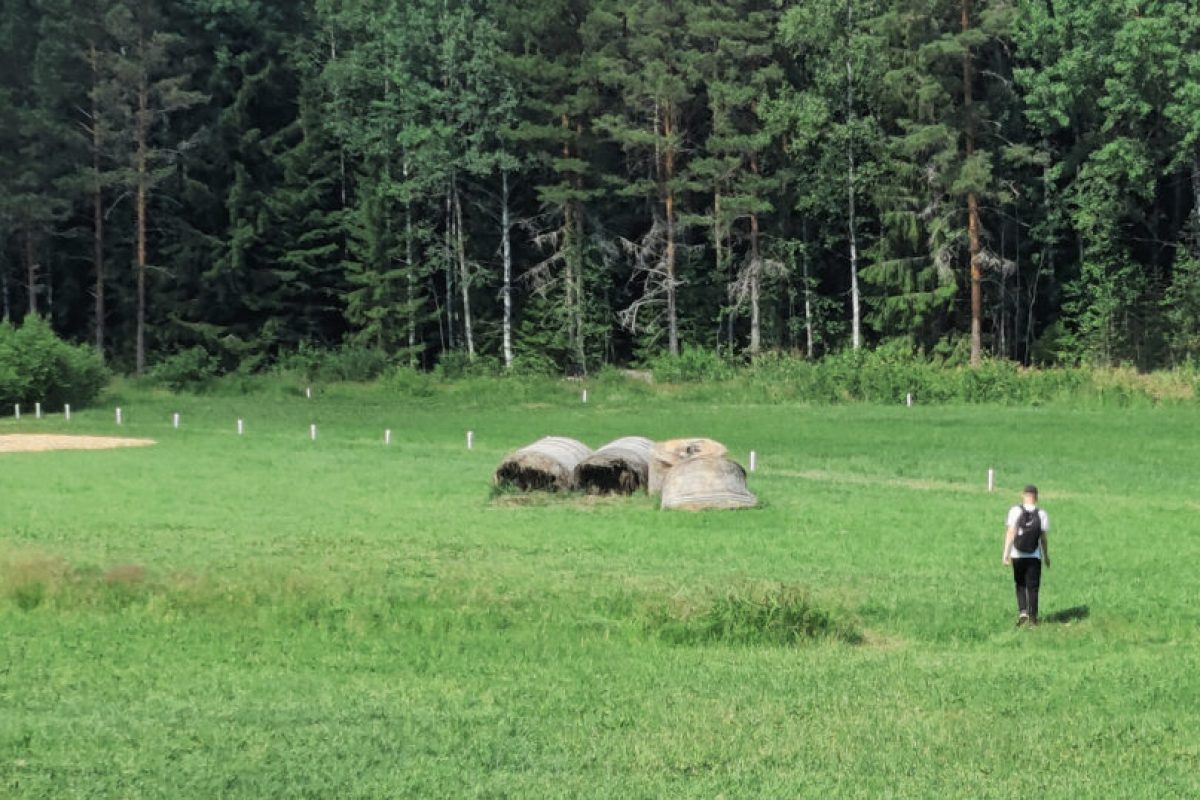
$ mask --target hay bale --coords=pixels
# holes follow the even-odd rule
[[[648,484],[650,460],[655,446],[651,440],[643,437],[623,437],[608,443],[597,450],[576,468],[576,483],[578,487],[591,493],[602,494],[632,494],[637,491],[646,489]]]
[[[748,508],[757,505],[757,499],[747,488],[745,470],[738,464],[722,456],[714,457],[693,457],[676,464],[667,472],[662,489],[661,508],[691,510]]]
[[[650,462],[648,489],[651,494],[661,492],[666,475],[672,467],[688,459],[698,457],[720,457],[728,452],[724,445],[714,440],[705,438],[680,438],[657,443],[654,448]]]
[[[498,487],[515,487],[523,491],[547,490],[551,491],[575,489],[575,468],[591,454],[591,450],[579,441],[570,438],[552,436],[543,438],[508,455],[494,472],[493,483]]]

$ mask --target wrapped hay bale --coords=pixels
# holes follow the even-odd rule
[[[722,456],[714,457],[695,457],[684,460],[674,466],[667,472],[662,489],[661,508],[691,510],[748,508],[757,505],[757,499],[747,488],[745,471],[740,465]]]
[[[714,440],[705,438],[679,438],[656,443],[650,461],[648,490],[651,494],[661,492],[666,474],[673,466],[687,459],[698,457],[719,457],[727,454],[727,448],[722,444]]]
[[[649,476],[649,466],[655,444],[645,437],[623,437],[608,443],[597,450],[576,468],[576,483],[579,488],[592,493],[603,494],[630,494],[647,488]]]
[[[549,490],[551,491],[575,489],[575,468],[592,453],[587,446],[572,438],[551,436],[543,438],[508,455],[495,471],[492,482],[497,486],[513,486],[523,491]]]

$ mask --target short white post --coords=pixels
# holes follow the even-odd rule
[[[392,433],[391,429],[385,429],[384,444],[390,446],[392,441]]]
[[[242,418],[237,418],[237,432],[239,436],[244,435],[244,423]]]
[[[311,400],[312,395],[311,391],[311,387],[306,387],[305,391],[306,399],[310,399]]]
[[[907,407],[912,407],[913,403],[913,396],[911,392],[906,394],[906,403]]]
[[[317,435],[317,428],[316,424],[310,424],[310,441],[316,441]]]
[[[35,402],[35,419],[41,419],[42,417],[41,406],[41,402]]]
[[[757,459],[757,455],[755,450],[751,450],[749,456],[749,470],[752,472],[756,471]]]
[[[15,403],[14,408],[14,416],[16,420],[20,420],[21,416],[20,405]]]
[[[582,403],[585,404],[588,402],[588,393],[587,389],[582,389]]]
[[[466,440],[467,450],[473,450],[474,431],[468,431],[466,435]]]
[[[71,409],[70,404],[64,404],[64,416],[66,421],[70,421],[71,417]]]
[[[180,414],[177,412],[172,414],[172,424],[174,429],[178,429],[180,426]]]
[[[987,486],[988,492],[994,491],[994,469],[989,468],[987,474]]]
[[[123,424],[122,410],[120,407],[116,407],[115,412],[115,421],[118,426]]]

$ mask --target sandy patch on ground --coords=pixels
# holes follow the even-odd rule
[[[151,439],[66,435],[20,434],[0,435],[0,454],[19,452],[36,452],[56,450],[93,450],[154,445],[156,441]]]

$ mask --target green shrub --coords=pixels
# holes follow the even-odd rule
[[[36,316],[29,316],[17,330],[5,323],[0,325],[0,404],[9,405],[16,403],[32,404],[40,401],[48,409],[59,408],[68,403],[81,407],[93,402],[111,377],[98,354],[90,347],[72,345],[58,338],[46,321]]]
[[[163,386],[177,392],[186,390],[197,391],[208,388],[220,372],[217,360],[202,346],[197,346],[182,351],[156,364],[150,371],[148,376],[152,383]]]
[[[336,349],[323,349],[307,343],[301,343],[295,352],[281,357],[276,364],[277,371],[297,374],[310,381],[333,382],[364,382],[374,380],[384,374],[393,363],[393,359],[384,351],[358,344],[348,344]]]
[[[732,364],[715,351],[699,347],[685,346],[678,356],[663,354],[655,357],[648,364],[657,381],[669,383],[702,382],[727,380],[735,376],[736,370]]]
[[[502,362],[493,356],[477,355],[472,359],[465,351],[452,351],[442,353],[434,370],[435,374],[441,379],[453,379],[471,377],[489,377],[501,375],[504,371]]]

